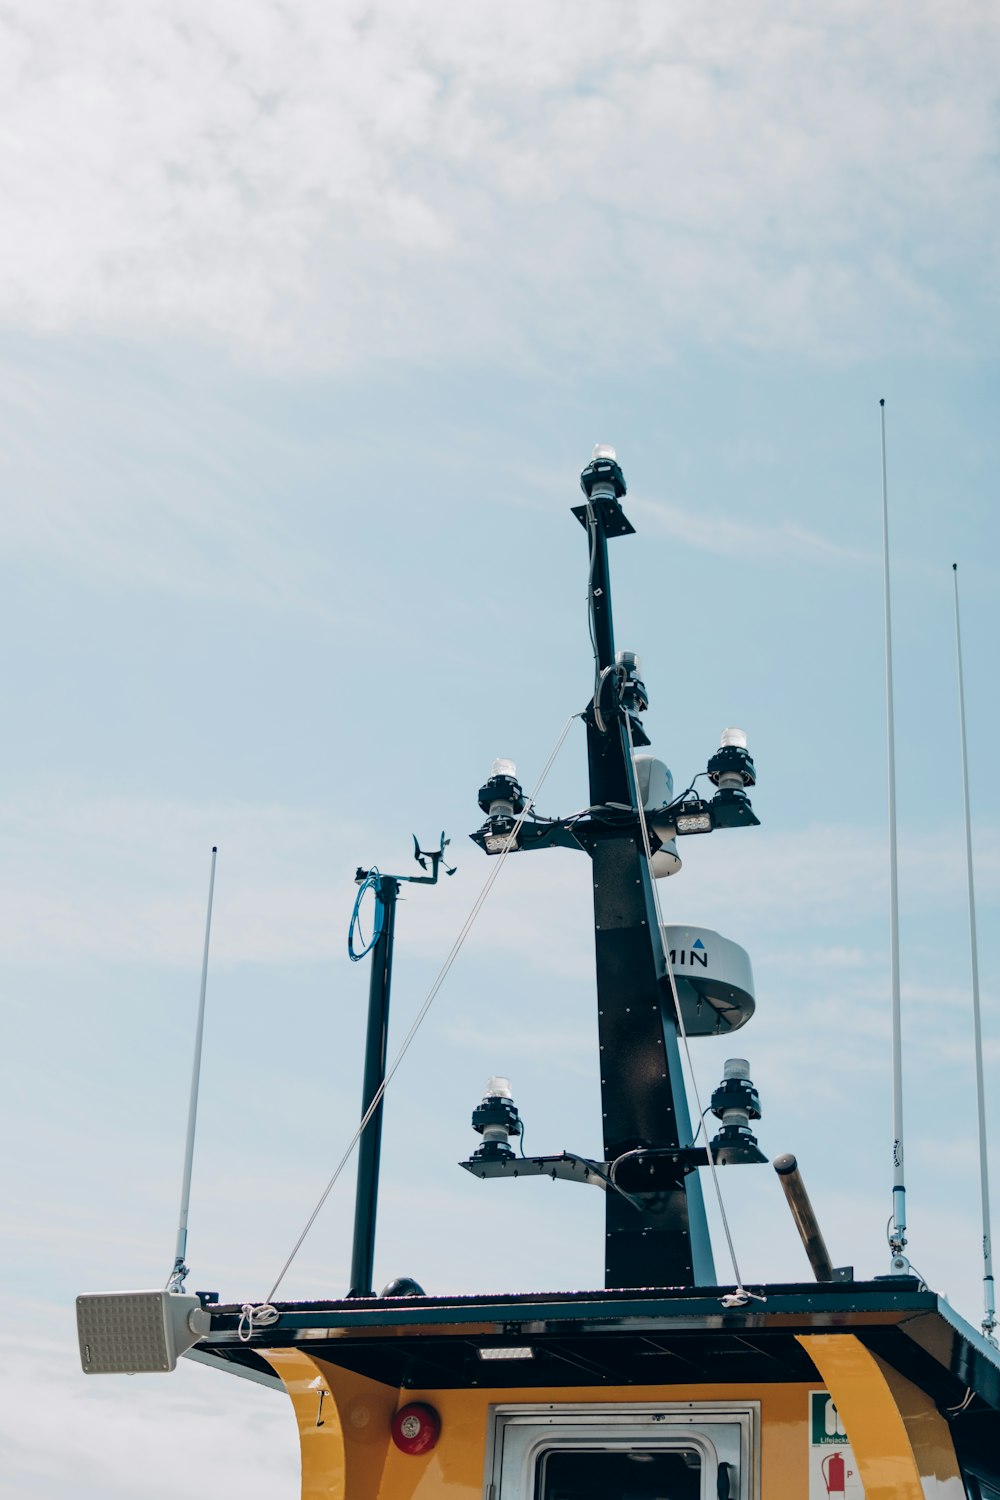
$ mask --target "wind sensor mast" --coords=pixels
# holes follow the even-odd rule
[[[355,878],[359,888],[347,944],[352,961],[371,955],[370,980],[362,1108],[352,1254],[350,1296],[363,1297],[373,1295],[374,1250],[387,1053],[389,1005],[394,951],[396,905],[401,883],[436,885],[442,861],[449,876],[456,871],[443,860],[449,841],[442,830],[438,849],[425,852],[414,835],[414,860],[425,873],[420,876],[384,874],[377,869],[357,869]],[[372,889],[376,905],[372,940],[362,952],[356,952],[352,943],[364,890]]]

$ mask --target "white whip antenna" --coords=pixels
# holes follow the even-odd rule
[[[964,689],[961,642],[957,564],[953,564],[956,641],[965,822],[975,1061],[976,1069],[982,1220],[984,1318],[982,1322],[983,1333],[992,1340],[996,1322],[995,1295],[992,1255],[983,1058],[974,882]]]
[[[187,1243],[188,1217],[199,1091],[210,941],[217,854],[217,845],[212,850],[203,954],[187,1130],[179,1219],[174,1265],[166,1289],[179,1292],[183,1290],[188,1268],[185,1262]]]
[[[901,1018],[899,963],[898,890],[894,718],[889,556],[888,511],[886,469],[885,401],[880,399],[882,509],[883,521],[884,605],[887,731],[889,865],[890,869],[890,972],[891,994],[893,1151],[892,1214],[889,1227],[889,1244],[892,1256],[891,1275],[910,1275],[910,1263],[903,1252],[906,1243],[906,1200],[904,1154]]]

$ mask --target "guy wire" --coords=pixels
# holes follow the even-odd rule
[[[642,802],[635,763],[635,753],[630,720],[627,712],[624,717],[636,790],[636,800],[656,911],[661,943],[664,923],[658,888],[652,868],[652,854],[644,807]],[[727,1244],[737,1286],[737,1294],[744,1302],[752,1297],[756,1300],[765,1300],[744,1288],[726,1212],[714,1153],[706,1131],[706,1150]],[[699,1115],[704,1116],[687,1034],[672,966],[668,959],[666,967],[677,1023],[683,1044],[689,1073]]]
[[[505,844],[486,880],[441,968],[361,1121],[351,1138],[339,1162],[262,1305],[269,1305],[348,1161],[353,1151],[401,1063],[457,957],[508,856],[515,844],[522,824],[542,787],[575,719],[582,717],[578,712],[568,718],[522,810],[518,815]]]

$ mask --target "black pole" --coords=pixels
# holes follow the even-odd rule
[[[366,1115],[385,1079],[390,992],[392,968],[396,903],[398,884],[395,878],[382,876],[378,895],[384,914],[382,930],[372,950],[362,1109],[362,1119]],[[360,1138],[350,1288],[350,1296],[369,1296],[373,1294],[373,1267],[383,1108],[384,1101],[380,1098]]]
[[[629,1154],[616,1179],[635,1201],[610,1191],[606,1196],[605,1286],[713,1285],[715,1272],[701,1186],[696,1173],[687,1174],[678,1164],[672,1171],[667,1152],[691,1146],[693,1139],[663,945],[660,939],[653,887],[637,817],[635,823],[591,840],[604,1149],[609,1162]],[[626,488],[617,462],[591,465],[581,477],[590,504],[575,511],[588,530],[590,553],[590,606],[596,657],[597,709],[603,699],[609,720],[590,709],[586,715],[591,804],[639,807],[628,734],[622,712],[612,712],[613,699],[601,687],[616,661],[607,542],[632,531],[618,504]],[[659,1152],[645,1161],[634,1154],[645,1146]]]

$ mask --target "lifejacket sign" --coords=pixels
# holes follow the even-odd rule
[[[864,1490],[843,1422],[832,1399],[826,1391],[811,1391],[809,1397],[809,1500],[864,1500]]]

